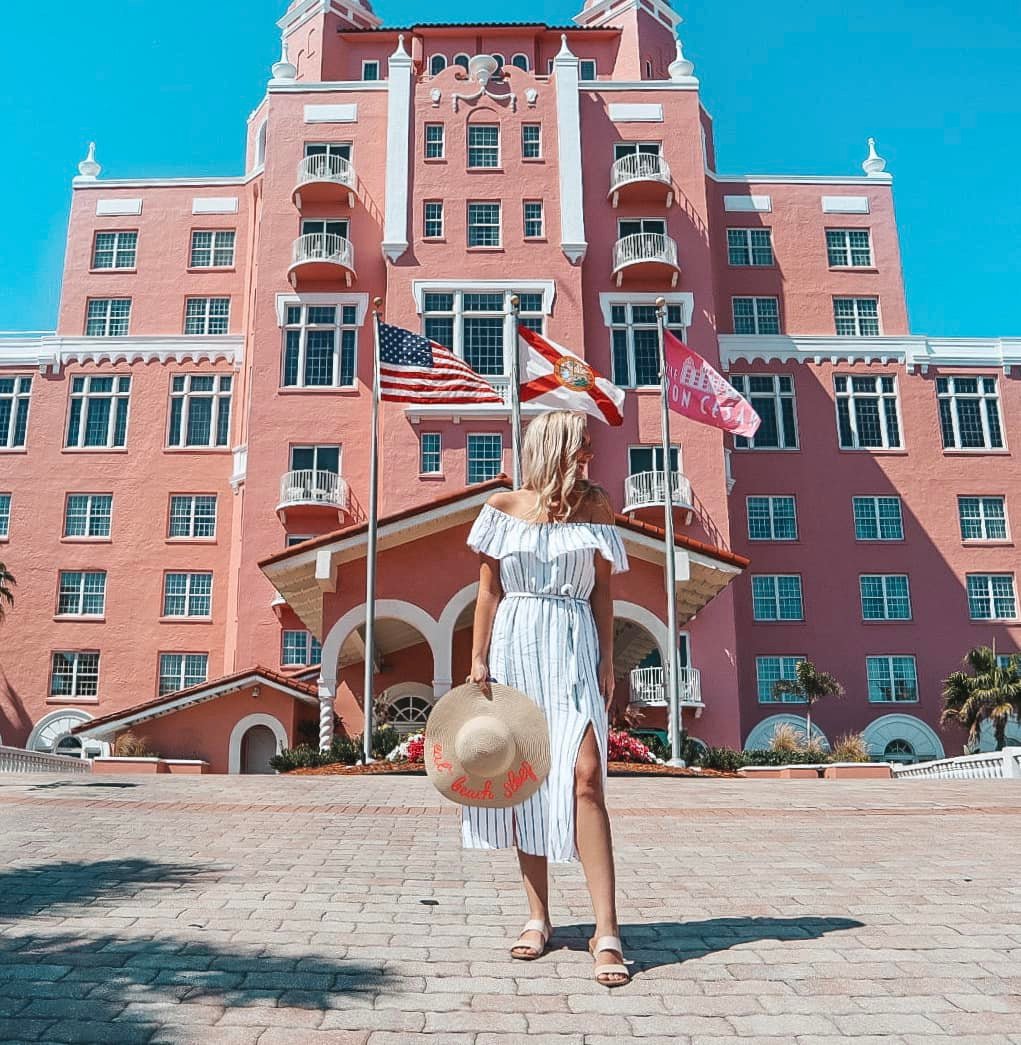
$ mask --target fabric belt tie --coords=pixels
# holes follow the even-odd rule
[[[568,666],[573,702],[576,710],[581,712],[580,683],[578,665],[578,651],[579,639],[578,630],[579,616],[571,613],[568,617],[567,631],[568,653]],[[575,596],[564,593],[548,592],[513,591],[504,593],[504,598],[526,598],[548,600],[586,606],[590,606],[589,599]]]

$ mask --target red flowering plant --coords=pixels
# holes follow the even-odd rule
[[[608,762],[654,763],[656,758],[645,744],[622,729],[610,728],[608,734]]]
[[[410,738],[407,742],[405,752],[407,761],[414,763],[423,763],[424,759],[424,734],[420,734]]]

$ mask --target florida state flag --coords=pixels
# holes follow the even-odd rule
[[[568,350],[519,324],[518,328],[522,378],[520,389],[520,401],[541,404],[552,410],[563,409],[584,411],[613,426],[620,426],[623,422],[622,410],[625,393]]]
[[[704,359],[669,332],[664,331],[664,352],[667,375],[668,405],[674,411],[695,421],[746,437],[752,438],[762,422],[748,402]]]

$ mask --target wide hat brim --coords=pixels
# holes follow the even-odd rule
[[[550,748],[547,721],[542,709],[526,694],[509,686],[491,682],[492,697],[487,697],[476,683],[469,683],[450,690],[433,707],[426,723],[423,755],[428,777],[440,793],[456,803],[483,808],[505,808],[516,805],[534,795],[548,774],[550,762]],[[460,730],[474,718],[482,716],[496,717],[508,730],[513,751],[507,770],[489,776],[469,771],[458,758],[456,741]]]

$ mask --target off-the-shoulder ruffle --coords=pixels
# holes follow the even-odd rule
[[[530,553],[547,562],[565,553],[591,548],[611,563],[611,574],[627,571],[629,566],[622,540],[615,525],[580,522],[531,523],[502,511],[487,503],[482,508],[467,537],[467,545],[479,553],[498,559],[517,553]]]

